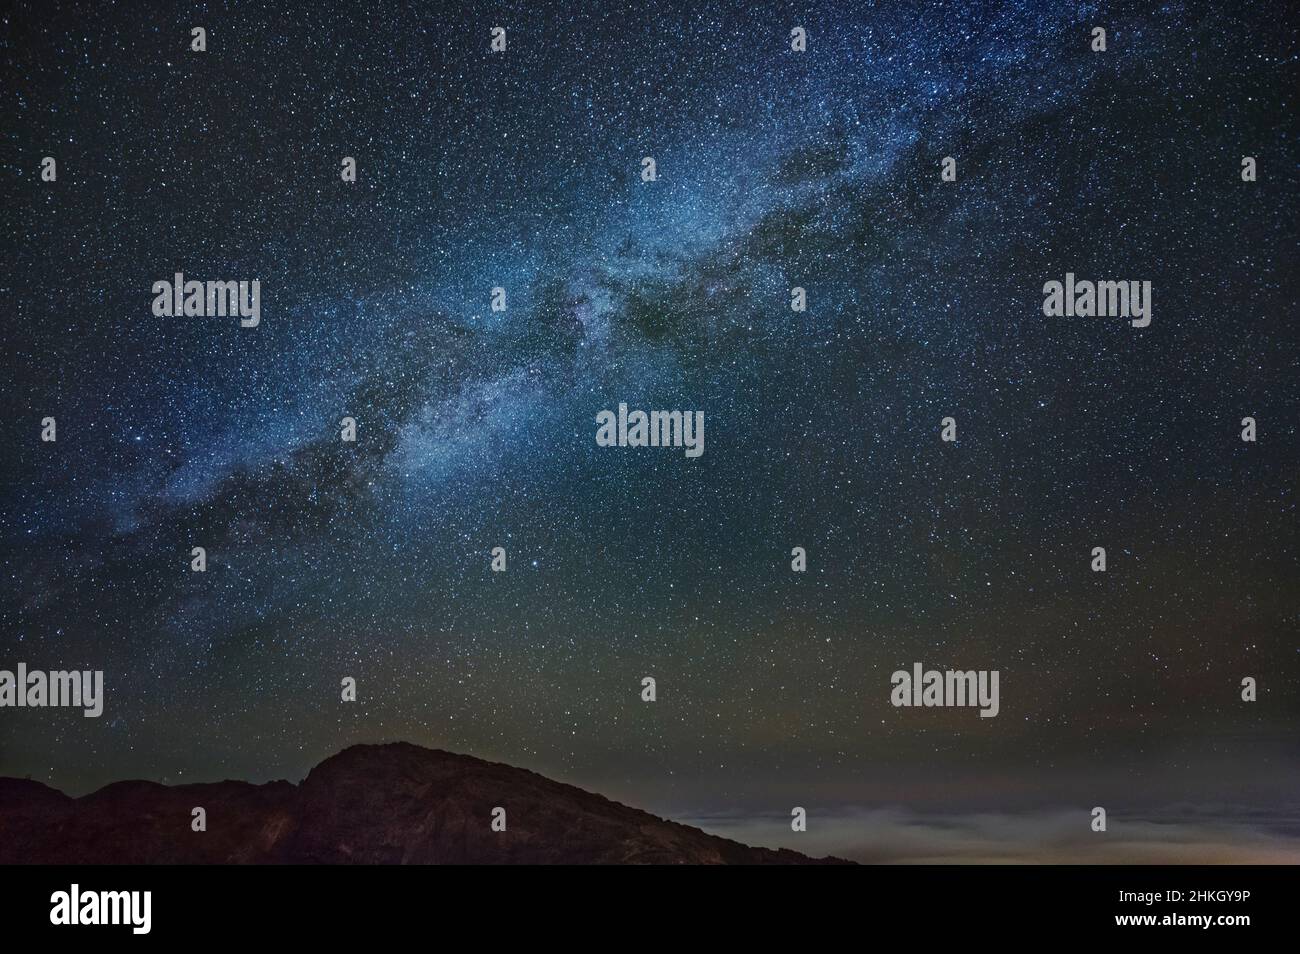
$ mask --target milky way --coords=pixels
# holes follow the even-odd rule
[[[0,665],[105,670],[105,715],[25,710],[0,713],[0,769],[79,792],[114,779],[292,778],[351,742],[402,739],[519,764],[662,812],[773,820],[768,840],[788,839],[789,808],[1062,811],[1102,804],[1149,815],[1180,801],[1296,823],[1297,620],[1296,47],[1271,6],[1216,11],[1173,4],[1139,15],[1087,4],[1025,3],[919,10],[908,4],[647,4],[567,3],[410,8],[321,3],[299,16],[208,3],[192,13],[118,7],[86,14],[28,5],[4,19],[5,390]],[[914,664],[1002,671],[1000,715],[892,708],[888,675]],[[596,446],[595,414],[619,404],[704,411],[706,453]],[[1153,282],[1153,323],[1140,330],[1117,318],[1045,317],[1042,286],[1067,274]],[[173,276],[262,281],[261,322],[153,315],[151,285]],[[357,679],[358,703],[340,703],[341,677]],[[207,548],[208,572],[190,572],[191,547]],[[208,52],[190,51],[190,27],[207,29]],[[1260,680],[1259,702],[1240,700],[1244,676]],[[506,52],[489,51],[490,27],[507,29]],[[43,417],[58,419],[57,443],[39,441]],[[1242,417],[1258,419],[1258,442],[1240,440]],[[1241,157],[1257,158],[1258,182],[1242,182]],[[790,50],[791,27],[807,29],[808,52]],[[1107,572],[1089,570],[1092,547],[1107,548]],[[808,572],[790,572],[794,546],[807,548]],[[41,157],[57,158],[57,182],[40,180]],[[642,677],[658,679],[658,701],[641,702]],[[357,442],[338,440],[343,416],[357,420]],[[791,311],[791,287],[807,288],[807,312]],[[1108,28],[1107,52],[1089,49],[1095,25]],[[342,157],[357,158],[357,182],[340,180]],[[957,159],[957,182],[941,181],[942,157]],[[495,546],[507,549],[508,571],[490,571]]]

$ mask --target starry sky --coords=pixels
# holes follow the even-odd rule
[[[0,667],[104,669],[106,711],[0,711],[0,770],[80,793],[114,780],[294,779],[348,743],[401,739],[505,761],[749,841],[809,848],[788,830],[791,805],[807,806],[818,848],[893,861],[883,840],[924,833],[926,857],[1028,855],[1095,805],[1195,847],[1210,828],[1226,853],[1297,851],[1300,839],[1297,475],[1297,34],[1276,5],[884,3],[546,3],[304,5],[277,12],[255,4],[20,4],[0,21],[5,322],[0,513]],[[1001,671],[1001,713],[891,707],[889,674],[912,664]],[[595,414],[618,406],[705,412],[705,454],[595,446]],[[1066,274],[1153,282],[1151,327],[1116,318],[1043,317],[1043,285]],[[261,321],[152,315],[154,281],[186,278],[261,281]],[[342,416],[358,420],[356,444],[338,440]],[[190,572],[191,547],[207,548],[208,572]],[[1242,677],[1259,679],[1259,701],[1241,702]],[[42,417],[57,418],[58,442],[39,441]],[[207,53],[190,51],[190,27],[207,29]],[[358,703],[339,701],[343,676],[357,679]],[[1241,181],[1241,157],[1257,157],[1258,182]],[[808,572],[790,572],[793,546],[807,548]],[[58,181],[40,181],[41,157],[57,158]],[[792,27],[808,30],[808,52],[790,51]],[[1108,51],[1090,50],[1091,27],[1107,28]],[[1107,572],[1089,570],[1092,547],[1107,548]],[[940,181],[942,157],[957,158],[958,181]],[[1245,415],[1258,419],[1258,442],[1239,439]],[[641,702],[642,677],[657,678],[658,701]],[[488,49],[495,25],[507,28],[507,52]],[[808,289],[807,312],[789,308],[794,285]],[[357,182],[340,180],[342,157],[357,158]],[[957,419],[958,441],[939,440],[943,417]],[[507,548],[507,572],[489,570],[495,546]],[[658,181],[641,181],[642,157],[656,158]],[[507,310],[490,310],[492,287],[506,288]]]

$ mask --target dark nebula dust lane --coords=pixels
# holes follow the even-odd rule
[[[870,860],[1069,856],[1075,815],[1102,804],[1133,824],[1105,860],[1296,857],[1300,835],[1297,477],[1297,54],[1275,5],[942,4],[658,4],[356,5],[328,2],[294,13],[234,4],[84,8],[21,4],[1,19],[5,327],[0,469],[0,668],[104,670],[104,715],[34,708],[0,710],[0,771],[80,794],[114,780],[294,779],[348,744],[402,740],[517,765],[746,842]],[[1001,672],[1000,713],[893,707],[889,676],[914,665]],[[597,445],[596,415],[619,406],[703,411],[703,453]],[[1119,317],[1045,316],[1044,284],[1077,279],[1151,282],[1149,327]],[[260,322],[154,313],[154,283],[185,279],[261,282]],[[823,820],[812,849],[788,825],[792,804]],[[1258,679],[1258,702],[1241,701],[1242,678]],[[189,49],[193,26],[207,29],[207,51]],[[340,702],[342,678],[356,679],[357,702]],[[806,549],[807,572],[791,572],[791,548]],[[1107,51],[1090,49],[1092,27],[1107,28]],[[57,442],[40,440],[44,417],[57,419]]]

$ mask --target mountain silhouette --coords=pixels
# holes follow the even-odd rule
[[[318,764],[298,786],[283,780],[260,785],[236,781],[168,786],[146,781],[122,781],[77,799],[32,780],[0,778],[0,864],[793,864],[846,863],[832,858],[816,860],[793,851],[751,847],[646,813],[523,769],[405,743],[353,746]],[[200,806],[206,812],[206,831],[192,831],[192,810]],[[491,824],[495,807],[506,809],[506,831],[494,831]]]

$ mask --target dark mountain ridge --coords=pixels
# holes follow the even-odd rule
[[[793,864],[836,863],[838,859],[815,860],[796,852],[752,847],[661,818],[519,768],[405,743],[353,746],[319,763],[298,786],[283,780],[259,785],[237,781],[169,786],[145,781],[121,781],[77,799],[32,780],[0,778],[0,864],[663,864]],[[192,831],[192,810],[205,809],[207,831]],[[506,831],[491,829],[495,807],[506,809]]]

